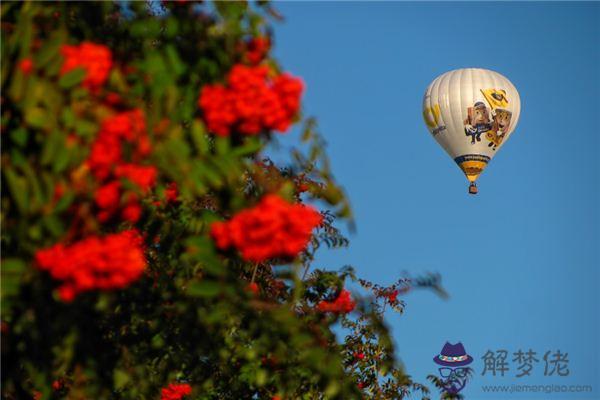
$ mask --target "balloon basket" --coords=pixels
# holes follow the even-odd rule
[[[478,193],[478,189],[475,183],[473,181],[470,185],[468,190],[469,194],[476,195]]]

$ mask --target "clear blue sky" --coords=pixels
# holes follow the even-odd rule
[[[276,4],[288,20],[277,26],[275,53],[288,71],[303,77],[306,84],[305,114],[316,115],[328,143],[334,171],[349,193],[359,225],[349,249],[322,254],[317,266],[336,269],[346,264],[354,265],[360,275],[377,282],[391,283],[405,270],[415,274],[426,271],[440,272],[451,298],[445,301],[426,291],[406,296],[408,307],[405,316],[388,316],[400,354],[413,378],[424,383],[427,374],[438,372],[432,360],[446,341],[461,341],[474,359],[475,378],[463,392],[470,399],[506,398],[551,399],[600,399],[600,333],[599,185],[600,3],[440,3],[342,2],[320,3],[288,2]],[[428,134],[421,117],[421,102],[425,88],[438,74],[460,67],[484,67],[507,75],[521,93],[522,113],[517,129],[479,180],[480,195],[468,196],[467,184],[459,169]],[[504,378],[481,376],[485,350],[537,351],[540,362],[534,366],[533,377],[515,378],[516,362]],[[593,385],[593,393],[489,395],[482,392],[481,384]],[[568,352],[570,375],[566,377],[545,377],[542,356],[548,350]],[[293,133],[284,140],[298,140]]]

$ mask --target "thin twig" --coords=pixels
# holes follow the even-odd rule
[[[302,277],[302,281],[305,281],[307,274],[310,268],[310,264],[308,262],[305,269],[305,270]]]
[[[255,279],[257,271],[258,265],[260,263],[256,262],[254,268],[251,280],[251,283],[253,283]]]

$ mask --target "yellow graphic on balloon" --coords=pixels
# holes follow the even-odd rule
[[[424,120],[426,124],[431,130],[432,134],[435,136],[440,132],[446,129],[446,127],[442,125],[439,125],[440,113],[440,108],[439,104],[436,104],[431,107],[428,107],[423,110],[423,114]]]
[[[440,109],[438,104],[437,104],[432,107],[428,107],[423,110],[423,116],[426,123],[430,128],[434,128],[437,127],[440,113]]]
[[[506,90],[489,89],[481,90],[481,91],[490,106],[493,109],[501,108],[504,109],[508,107],[508,101],[506,97]]]

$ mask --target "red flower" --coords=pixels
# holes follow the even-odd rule
[[[82,42],[79,46],[62,45],[61,52],[64,57],[64,61],[59,74],[63,75],[76,68],[82,67],[87,71],[82,85],[90,89],[96,89],[102,86],[108,77],[112,64],[112,54],[109,48],[103,45],[100,45],[89,42]]]
[[[182,384],[170,383],[166,388],[162,388],[161,393],[161,400],[179,400],[186,396],[191,394],[192,389],[189,384]]]
[[[255,208],[244,210],[237,214],[228,222],[215,222],[211,227],[211,234],[218,248],[223,250],[233,247],[240,251],[242,258],[248,261],[259,262],[272,258],[293,258],[306,248],[314,228],[321,224],[323,218],[314,208],[300,204],[291,204],[276,195],[266,195]]]
[[[71,133],[67,135],[65,142],[67,147],[70,148],[71,148],[79,142],[79,140],[76,134],[72,133]]]
[[[255,65],[260,63],[264,59],[268,52],[270,48],[270,41],[268,37],[262,36],[257,37],[253,38],[246,43],[246,58],[250,64]]]
[[[116,165],[124,163],[122,159],[122,147],[125,143],[129,143],[133,145],[133,158],[142,158],[146,156],[150,153],[151,149],[150,143],[147,135],[144,114],[139,108],[131,111],[122,112],[107,118],[102,123],[98,134],[92,145],[91,153],[88,158],[87,163],[93,174],[100,180],[107,179]]]
[[[137,163],[150,153],[151,147],[147,133],[144,114],[139,108],[130,111],[122,112],[106,118],[102,123],[98,134],[92,146],[91,152],[86,162],[92,173],[99,182],[104,184],[96,192],[95,197],[96,203],[100,209],[98,216],[99,222],[105,222],[113,217],[119,210],[119,204],[122,193],[119,179],[126,179],[134,184],[143,192],[147,192],[156,184],[157,170],[154,166],[145,166]],[[130,196],[126,206],[121,212],[121,217],[125,220],[136,223],[139,219],[142,211],[137,198],[133,192],[129,192]],[[122,147],[126,144],[131,144],[131,159],[134,163],[124,161]]]
[[[311,188],[305,183],[301,183],[297,185],[297,191],[298,193],[302,193],[307,191]]]
[[[105,98],[105,103],[109,105],[114,106],[119,104],[122,102],[122,98],[121,97],[118,93],[112,92],[111,92],[107,94]]]
[[[53,201],[58,201],[64,194],[66,190],[66,186],[61,182],[55,184],[54,189],[53,197]]]
[[[65,386],[65,382],[61,379],[57,379],[52,382],[52,389],[55,391],[61,391]]]
[[[363,360],[365,356],[363,352],[357,352],[359,353],[355,353],[354,357],[359,360]]]
[[[132,110],[118,113],[104,120],[101,127],[99,137],[104,136],[114,137],[116,139],[133,143],[146,134],[146,126],[144,114],[141,109],[134,109]]]
[[[32,72],[33,68],[33,61],[29,58],[24,58],[19,62],[18,67],[21,72],[26,75],[30,74]]]
[[[252,282],[248,284],[247,289],[247,290],[255,295],[257,295],[259,292],[259,287],[257,283],[256,282]]]
[[[139,219],[140,218],[142,213],[142,209],[140,205],[136,202],[131,202],[131,203],[124,207],[121,213],[123,220],[128,221],[132,223],[136,223]]]
[[[95,195],[95,201],[98,207],[105,209],[114,209],[118,208],[121,194],[120,189],[120,182],[114,181],[102,186],[96,190]]]
[[[120,233],[108,235],[102,238],[93,236],[68,246],[58,244],[47,249],[37,251],[35,256],[37,265],[40,269],[48,271],[53,278],[63,282],[58,289],[59,296],[63,301],[71,302],[78,293],[97,289],[106,290],[123,288],[139,278],[146,267],[142,238],[136,230],[128,230]]]
[[[350,292],[344,289],[340,293],[338,297],[332,302],[324,301],[318,302],[317,309],[322,312],[343,313],[348,313],[354,310],[356,303],[352,300]]]
[[[237,119],[233,105],[233,102],[229,100],[231,96],[227,89],[219,85],[207,85],[202,90],[199,101],[199,105],[202,109],[205,115],[205,119],[210,130],[214,133],[220,136],[228,136],[230,133],[230,129]]]
[[[176,182],[172,182],[168,184],[166,189],[165,190],[165,196],[167,203],[174,203],[178,201],[178,197],[179,195],[177,186]]]
[[[284,133],[290,126],[300,107],[300,98],[303,88],[302,82],[288,74],[278,76],[272,80],[268,78],[269,70],[266,66],[246,66],[239,64],[232,68],[227,78],[227,85],[207,85],[203,87],[198,103],[203,112],[205,120],[210,131],[220,136],[227,136],[234,132],[238,132],[245,135],[255,135],[266,130],[276,130]]]
[[[125,178],[134,183],[143,191],[147,191],[153,187],[156,181],[157,171],[154,166],[142,166],[134,164],[123,164],[115,167],[115,176],[119,178]]]
[[[115,165],[121,161],[121,157],[122,155],[120,142],[117,138],[111,137],[104,137],[101,130],[100,137],[96,139],[92,145],[90,154],[86,162],[90,169],[97,179],[102,180],[106,179],[111,173]]]
[[[394,290],[386,296],[388,300],[390,303],[394,303],[397,301],[397,297],[399,293],[399,291],[398,290]]]

